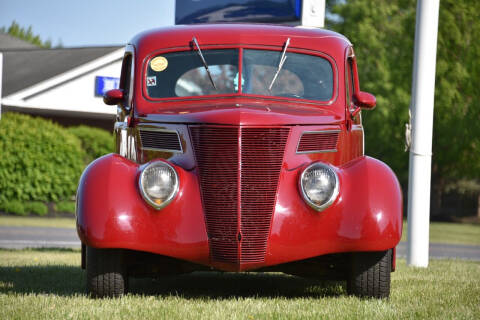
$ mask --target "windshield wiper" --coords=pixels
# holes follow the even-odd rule
[[[270,84],[269,89],[271,92],[272,87],[280,72],[287,58],[286,53],[286,51],[288,47],[290,42],[290,38],[288,38],[285,43],[284,46],[284,48],[278,65],[277,70]]]
[[[214,82],[211,74],[205,59],[200,48],[196,38],[194,36],[192,40],[193,42],[197,48],[197,51],[200,57],[208,75],[212,85],[215,89],[217,89]]]

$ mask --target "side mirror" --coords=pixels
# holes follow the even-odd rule
[[[354,93],[353,98],[355,105],[361,108],[368,109],[373,109],[376,105],[376,100],[375,96],[369,93],[361,91],[359,91]]]
[[[124,98],[123,90],[119,89],[113,89],[108,91],[104,94],[103,99],[104,103],[108,105],[116,105],[122,102]]]

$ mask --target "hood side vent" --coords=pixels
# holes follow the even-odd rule
[[[337,146],[340,130],[329,130],[325,131],[309,131],[303,132],[298,145],[296,153],[318,153],[333,152],[337,152]]]
[[[144,150],[162,151],[175,152],[183,153],[181,142],[177,131],[171,130],[157,129],[143,128],[139,130],[141,143],[141,148]]]

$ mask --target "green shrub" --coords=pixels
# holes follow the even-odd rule
[[[82,125],[80,126],[68,128],[68,131],[73,134],[80,139],[83,148],[87,155],[85,159],[86,164],[90,163],[91,161],[104,155],[110,153],[114,151],[114,143],[113,134],[105,130],[97,128]]]
[[[24,204],[22,201],[18,200],[11,200],[9,201],[5,201],[1,203],[0,208],[3,211],[7,213],[12,213],[18,215],[27,215],[26,209]]]
[[[75,203],[76,202],[68,201],[61,201],[55,204],[55,211],[63,213],[75,213],[75,208],[76,210]]]
[[[27,115],[14,113],[4,113],[0,123],[0,203],[12,205],[12,199],[22,201],[40,201],[45,202],[71,198],[75,193],[84,165],[85,153],[82,149],[80,140],[66,129],[43,118],[35,118]]]
[[[41,216],[43,216],[47,214],[48,212],[48,208],[46,204],[42,202],[34,201],[32,202],[27,202],[25,205],[26,212],[35,214]]]

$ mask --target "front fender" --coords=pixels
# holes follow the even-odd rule
[[[338,205],[341,217],[337,234],[348,243],[353,243],[361,249],[355,251],[376,251],[385,250],[395,247],[400,240],[402,232],[403,203],[401,187],[393,171],[384,163],[376,159],[368,157],[361,157],[341,167],[339,171],[343,192]]]
[[[365,156],[351,161],[337,168],[340,186],[339,195],[334,203],[328,208],[321,212],[315,211],[305,203],[298,190],[291,190],[297,185],[300,174],[308,164],[291,171],[284,170],[281,177],[277,200],[267,252],[267,264],[271,265],[281,263],[308,258],[331,253],[361,251],[381,251],[394,248],[400,240],[402,232],[402,192],[396,176],[390,168],[381,161]]]
[[[154,209],[143,200],[138,189],[138,176],[141,169],[139,165],[116,154],[109,154],[94,161],[86,168],[80,180],[77,195],[77,231],[82,243],[92,247],[101,248],[121,248],[151,252],[178,258],[198,263],[207,264],[209,254],[208,243],[199,190],[195,175],[173,164],[179,176],[180,183],[178,195],[168,206],[160,210]],[[186,195],[190,201],[179,201]]]

